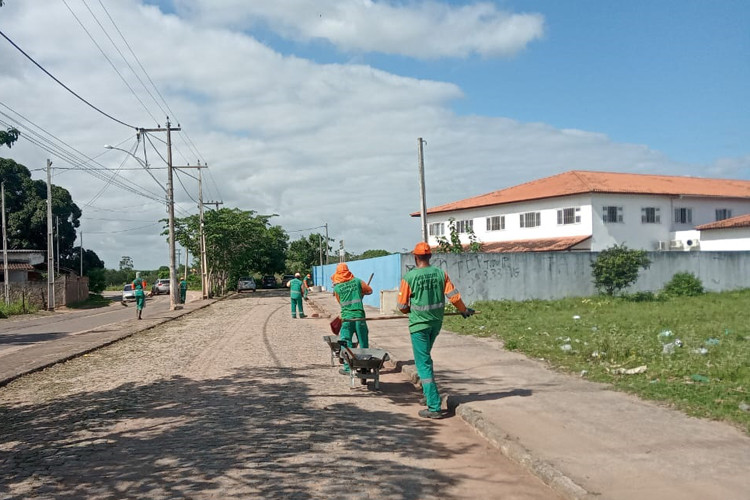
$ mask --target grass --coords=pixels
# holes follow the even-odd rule
[[[32,304],[26,303],[24,307],[21,301],[18,301],[6,306],[4,302],[0,302],[0,318],[8,318],[9,316],[16,315],[30,314],[38,311],[38,307],[37,307]]]
[[[739,408],[750,403],[750,290],[710,293],[695,297],[677,297],[648,301],[606,297],[574,298],[554,301],[480,302],[472,306],[483,313],[467,321],[459,317],[446,317],[444,328],[463,334],[496,338],[504,342],[505,348],[546,360],[554,368],[579,375],[584,371],[587,379],[611,384],[616,389],[632,393],[644,398],[668,403],[691,415],[732,422],[750,434],[750,412]],[[680,339],[683,345],[670,354],[663,353],[664,344]],[[617,373],[618,369],[630,369],[647,365],[645,373],[630,375]]]
[[[66,306],[71,309],[91,309],[104,307],[108,307],[112,302],[112,300],[105,298],[100,294],[90,293],[88,299]]]

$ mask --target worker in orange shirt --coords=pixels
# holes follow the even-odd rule
[[[341,307],[341,318],[343,322],[340,331],[340,340],[344,340],[350,349],[353,345],[352,338],[356,331],[360,348],[369,348],[369,332],[365,317],[363,298],[366,295],[372,294],[373,290],[368,284],[353,276],[346,263],[339,263],[331,279],[334,285],[333,293]],[[350,368],[347,362],[339,372],[345,375],[350,373]]]

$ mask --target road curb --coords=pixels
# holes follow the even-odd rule
[[[208,302],[188,311],[183,310],[181,314],[172,317],[166,318],[160,321],[124,334],[116,338],[106,340],[99,343],[71,353],[62,355],[58,358],[42,364],[0,379],[0,387],[5,386],[15,380],[24,376],[41,371],[52,366],[72,360],[126,339],[135,335],[152,329],[159,326],[181,318],[196,311],[201,310],[215,303],[228,297],[228,295],[217,299],[212,299]],[[82,331],[76,333],[81,334],[95,332],[99,327]],[[102,326],[108,326],[115,323]]]
[[[553,490],[569,500],[589,500],[599,497],[588,491],[576,483],[557,468],[545,461],[536,457],[515,438],[507,433],[497,424],[485,418],[483,412],[470,403],[459,403],[458,397],[444,393],[441,401],[448,410],[454,411],[464,422],[492,446],[500,451],[505,457],[518,464],[541,480]],[[415,366],[395,358],[389,353],[390,359],[389,363],[397,370],[406,375],[415,386],[421,387],[420,380]],[[325,311],[325,307],[315,304],[316,308]]]

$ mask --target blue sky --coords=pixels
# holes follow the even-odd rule
[[[350,251],[410,248],[419,236],[419,223],[407,214],[418,210],[417,137],[426,138],[427,204],[434,206],[575,169],[750,179],[750,117],[746,88],[750,78],[750,1],[630,1],[282,0],[102,0],[184,129],[175,136],[176,162],[208,162],[205,198],[224,201],[225,205],[279,216],[273,220],[290,231],[328,224],[333,238],[346,240]],[[62,2],[39,3],[10,0],[0,10],[0,28],[73,89],[119,119],[148,128],[163,120],[163,110],[156,106],[98,26],[97,19],[130,58],[98,2],[88,2],[94,17],[80,0],[65,0],[128,82],[126,86]],[[7,44],[0,44],[0,101],[110,168],[136,163],[118,152],[103,150],[102,144],[135,145],[134,132],[101,117],[61,89]],[[31,167],[43,165],[49,155],[59,170],[54,181],[69,190],[84,212],[82,230],[99,238],[94,248],[109,266],[118,263],[124,248],[165,247],[158,222],[164,215],[163,201],[134,198],[29,142],[23,141],[3,154]],[[159,194],[164,186],[163,171],[148,175],[135,169],[118,174],[135,185]],[[176,192],[178,216],[195,212],[195,181],[185,176]],[[150,268],[165,263],[165,251],[133,255],[137,267]],[[125,207],[136,217],[102,221]],[[158,155],[150,150],[149,161],[158,165]],[[198,150],[188,146],[187,134]]]

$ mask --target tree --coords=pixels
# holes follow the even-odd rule
[[[119,264],[119,269],[122,270],[132,270],[134,267],[133,261],[131,257],[127,256],[122,256],[120,261]]]
[[[478,239],[473,231],[473,228],[469,228],[467,232],[469,239],[469,245],[465,248],[460,239],[460,234],[456,225],[454,218],[449,218],[449,232],[450,240],[443,236],[438,237],[438,247],[437,251],[443,253],[463,253],[467,251],[473,253],[481,252],[482,248],[482,244]]]
[[[94,268],[89,270],[87,274],[89,279],[89,291],[95,293],[100,293],[106,288],[105,271],[103,268]]]
[[[41,180],[32,180],[30,171],[24,166],[10,159],[0,158],[0,180],[5,181],[8,247],[12,249],[47,249],[47,191],[46,182]],[[53,217],[57,217],[59,224],[56,225],[59,237],[61,263],[78,257],[74,249],[76,237],[76,229],[80,224],[81,210],[73,201],[69,192],[61,187],[52,184],[52,207]]]
[[[325,237],[319,234],[312,234],[305,238],[301,238],[291,243],[286,254],[286,271],[290,273],[295,272],[305,272],[309,270],[314,266],[320,264],[322,246]]]
[[[104,263],[93,250],[88,249],[84,249],[83,254],[83,274],[89,277],[89,271],[93,269],[104,269]],[[80,246],[72,249],[71,254],[64,259],[61,256],[61,266],[69,268],[77,273],[80,272],[81,264],[81,251]]]
[[[255,271],[265,275],[284,271],[284,260],[288,242],[288,236],[282,227],[270,225],[271,215],[258,215],[253,211],[245,211],[238,209],[223,208],[206,212],[204,225],[206,238],[207,270],[210,279],[215,279],[222,292],[226,289],[228,282]],[[193,255],[199,255],[199,215],[195,215],[184,218],[180,218],[175,221],[175,239],[184,247],[188,248]]]
[[[367,250],[360,255],[354,260],[362,260],[390,255],[392,254],[385,250],[377,249],[375,250]]]
[[[21,133],[17,129],[13,128],[9,128],[5,131],[0,130],[0,145],[5,145],[9,148],[11,148],[12,144],[17,141]],[[2,6],[2,1],[0,0],[0,6]]]
[[[611,296],[635,283],[638,277],[640,269],[648,269],[651,262],[644,250],[628,249],[625,244],[615,245],[600,252],[596,259],[591,265],[594,278],[594,284],[599,291]]]

